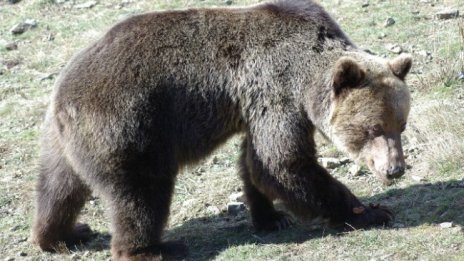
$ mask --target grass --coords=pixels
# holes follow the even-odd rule
[[[178,180],[169,223],[165,239],[185,240],[190,250],[189,260],[438,260],[461,260],[464,255],[464,213],[464,81],[457,79],[457,75],[464,70],[464,19],[438,20],[433,17],[436,12],[448,8],[457,8],[464,13],[464,3],[458,0],[436,1],[369,1],[369,7],[361,8],[361,1],[323,0],[322,4],[336,19],[355,43],[385,57],[395,57],[384,47],[388,44],[397,44],[414,56],[414,65],[408,80],[413,96],[411,116],[404,139],[407,162],[411,167],[403,178],[390,187],[385,187],[371,174],[352,176],[346,174],[350,164],[333,170],[332,174],[348,186],[366,202],[377,202],[390,206],[397,214],[395,222],[390,227],[339,233],[324,227],[298,223],[295,227],[278,233],[256,234],[250,224],[248,211],[242,212],[235,216],[228,215],[225,210],[229,195],[240,190],[241,186],[236,167],[240,137],[236,137],[199,165],[184,169]],[[113,24],[127,16],[151,10],[226,5],[222,0],[101,1],[91,9],[73,9],[73,2],[82,3],[86,1],[66,1],[60,5],[53,0],[24,0],[14,5],[0,1],[0,119],[0,258],[7,260],[106,260],[110,258],[109,247],[110,234],[105,202],[95,196],[89,201],[82,213],[81,220],[90,224],[100,234],[90,244],[67,250],[68,254],[51,254],[41,252],[29,242],[30,226],[34,208],[34,186],[37,169],[39,131],[50,95],[54,79],[41,79],[46,75],[58,73],[74,53],[87,45]],[[26,19],[36,19],[39,26],[17,37],[8,32],[15,24]],[[319,139],[321,156],[340,156],[333,146]],[[8,51],[3,47],[12,40],[18,43],[18,50]],[[390,16],[397,22],[392,26],[384,27],[384,22]],[[235,0],[234,5],[253,3],[257,0]],[[453,222],[453,228],[443,228],[438,225],[443,222]],[[210,210],[218,208],[220,213]]]

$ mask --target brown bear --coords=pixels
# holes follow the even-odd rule
[[[370,55],[357,48],[321,6],[310,0],[288,0],[259,4],[251,7],[223,9],[201,9],[155,12],[132,17],[114,26],[99,40],[73,58],[57,81],[44,126],[37,193],[37,211],[33,227],[33,241],[44,250],[53,250],[60,241],[69,244],[86,240],[91,232],[87,225],[76,225],[76,219],[91,191],[97,192],[105,199],[111,211],[112,231],[111,249],[114,260],[155,260],[166,254],[172,254],[180,245],[161,242],[162,231],[167,219],[176,176],[181,166],[194,163],[205,157],[234,134],[244,133],[240,167],[253,224],[259,230],[272,230],[288,226],[286,215],[275,210],[272,199],[281,199],[293,213],[300,217],[322,216],[335,226],[347,224],[356,228],[385,224],[393,217],[388,209],[373,205],[365,206],[342,184],[336,180],[317,162],[314,133],[318,129],[356,159],[363,159],[385,180],[400,176],[405,169],[400,140],[409,112],[409,95],[404,79],[411,66],[411,57],[404,56],[388,61]]]

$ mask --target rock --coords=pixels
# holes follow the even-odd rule
[[[16,260],[12,257],[7,257],[3,260],[6,261],[13,261]]]
[[[96,1],[90,1],[80,4],[74,6],[74,8],[79,9],[86,9],[94,7],[94,6],[98,4],[97,3]]]
[[[11,4],[15,4],[21,1],[22,0],[9,0],[7,1]]]
[[[385,33],[381,32],[378,36],[378,39],[382,39],[386,37],[387,35]]]
[[[402,47],[397,44],[388,44],[387,46],[386,44],[386,49],[387,49],[391,52],[397,54],[399,54],[403,52],[403,51]]]
[[[229,200],[232,202],[245,202],[245,196],[243,192],[238,192],[234,193],[229,196]]]
[[[227,5],[232,5],[233,4],[233,0],[226,0],[223,2]]]
[[[347,157],[343,157],[340,159],[340,163],[342,164],[346,164],[352,161],[351,160],[351,159]]]
[[[436,13],[435,16],[436,18],[444,20],[449,19],[451,19],[459,17],[459,10],[455,9],[453,10],[447,10]]]
[[[464,71],[461,71],[458,75],[457,79],[460,80],[464,80]]]
[[[227,211],[229,215],[233,215],[233,216],[237,215],[237,214],[245,209],[245,206],[243,202],[230,202],[232,203],[228,203],[227,207]]]
[[[353,164],[349,169],[349,173],[354,176],[357,176],[361,174],[362,173],[361,171],[361,167],[359,165],[355,164]]]
[[[414,181],[419,182],[421,182],[425,180],[424,178],[419,176],[413,175],[411,175],[411,177]]]
[[[22,251],[18,253],[18,256],[23,257],[27,256],[27,253],[26,253]]]
[[[214,164],[218,164],[219,162],[219,158],[216,156],[214,156],[212,160],[213,165]]]
[[[18,24],[17,24],[10,29],[10,32],[15,35],[21,34],[30,29],[37,27],[37,21],[33,19],[29,19],[25,21]]]
[[[393,25],[397,22],[391,17],[389,17],[385,20],[384,25],[384,27],[388,27]]]
[[[18,46],[16,42],[12,42],[10,43],[9,43],[5,45],[5,49],[9,51],[16,50],[18,49]]]
[[[39,77],[39,81],[50,80],[54,78],[57,74],[58,73],[49,73],[47,74],[43,74],[43,75]]]
[[[218,215],[220,212],[219,208],[215,206],[208,206],[206,210],[209,213],[214,215]]]
[[[420,50],[422,51],[418,51],[417,54],[418,54],[425,57],[429,55],[429,52],[428,52],[424,50]]]
[[[444,222],[439,224],[441,228],[449,228],[453,227],[453,222]]]
[[[369,2],[367,1],[366,1],[362,3],[361,7],[364,8],[365,8],[369,6]]]
[[[21,60],[19,59],[13,59],[11,60],[7,60],[3,61],[3,64],[7,67],[5,68],[10,69],[20,64],[21,64]]]
[[[322,166],[329,169],[333,169],[338,167],[342,164],[339,159],[335,158],[319,158],[320,163],[321,161]]]

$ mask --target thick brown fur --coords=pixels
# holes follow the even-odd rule
[[[362,89],[368,96],[372,87],[389,100],[396,100],[396,89],[404,91],[403,79],[410,67],[379,60],[359,50],[320,6],[309,0],[293,0],[261,4],[246,8],[224,9],[199,9],[157,12],[132,17],[114,26],[98,41],[74,57],[58,79],[51,104],[47,113],[42,144],[41,170],[37,188],[37,212],[33,229],[33,241],[45,250],[53,250],[60,241],[74,243],[88,239],[91,230],[82,225],[75,227],[76,219],[90,191],[94,190],[106,199],[111,210],[112,226],[112,252],[114,260],[155,260],[175,252],[176,244],[161,243],[162,230],[167,220],[176,175],[180,167],[194,163],[205,157],[235,133],[245,133],[240,164],[242,177],[250,208],[253,223],[257,229],[271,230],[288,226],[289,221],[285,214],[274,209],[272,199],[280,198],[299,217],[321,216],[334,225],[349,224],[355,228],[386,224],[392,217],[391,211],[383,208],[364,206],[346,187],[332,177],[317,162],[313,132],[320,130],[353,153],[361,152],[364,140],[358,139],[352,144],[349,135],[344,135],[342,127],[352,120],[359,128],[379,115],[372,112],[391,110],[391,103],[378,103],[380,107],[374,110],[362,99],[357,98],[356,111],[348,103]],[[373,85],[382,80],[384,91]],[[388,123],[397,121],[393,113]],[[408,100],[402,102],[405,108],[410,105]],[[402,118],[407,117],[407,112],[402,111]]]

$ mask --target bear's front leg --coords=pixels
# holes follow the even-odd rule
[[[377,225],[385,225],[394,218],[392,212],[386,208],[377,206],[364,206],[348,188],[334,178],[321,166],[317,162],[315,144],[312,135],[315,129],[310,122],[293,115],[275,115],[269,121],[273,124],[283,121],[286,121],[277,125],[286,128],[264,127],[268,121],[262,121],[260,128],[254,128],[255,132],[248,136],[247,157],[247,166],[252,169],[250,180],[254,187],[271,199],[276,198],[282,199],[287,206],[293,213],[302,218],[321,217],[328,220],[331,226],[344,226],[355,229]],[[252,217],[261,215],[253,212],[254,210],[251,206]]]

